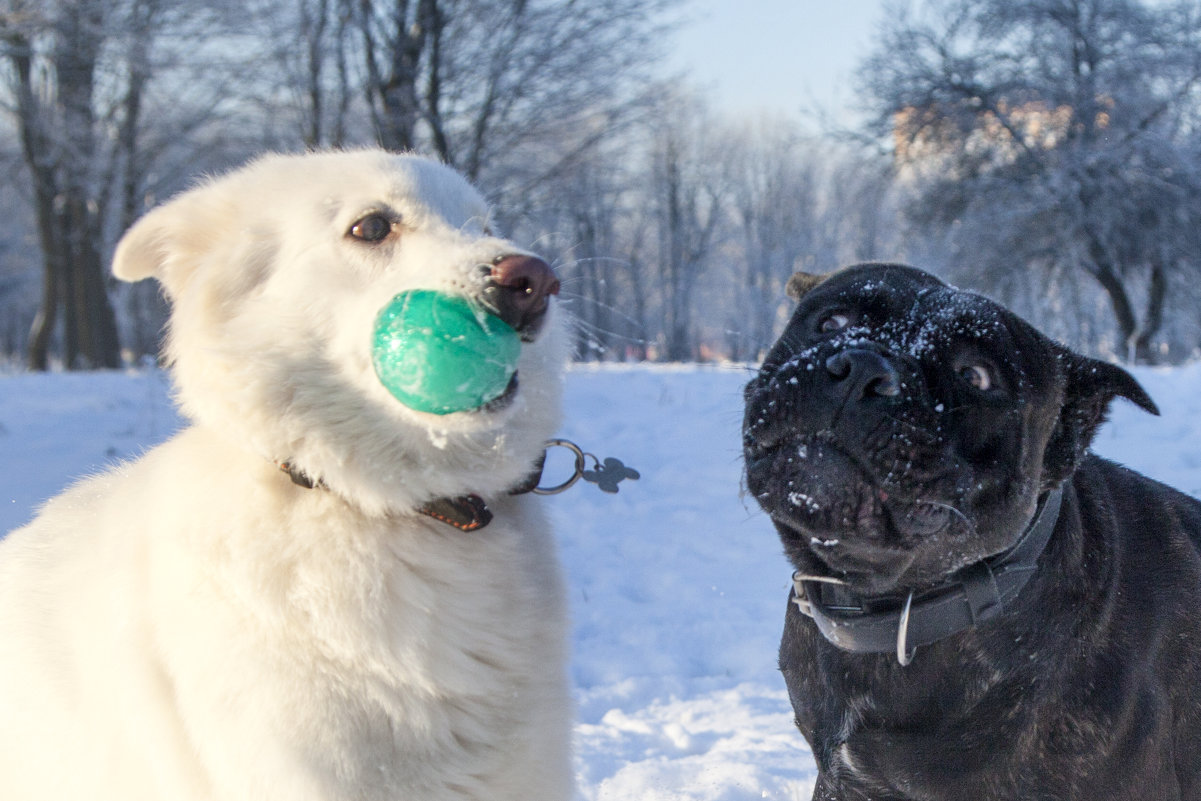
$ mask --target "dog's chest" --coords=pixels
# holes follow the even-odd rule
[[[829,653],[814,631],[811,638],[786,638],[780,661],[800,724],[827,781],[844,792],[834,798],[884,797],[933,799],[1012,798],[1023,777],[1014,767],[1040,736],[1031,722],[1038,706],[1016,702],[1021,695],[999,668],[982,663],[968,665],[959,671],[948,671],[933,648],[918,654],[911,665],[903,668],[892,659]],[[989,785],[964,795],[967,774],[990,775]]]
[[[544,651],[562,634],[561,584],[549,535],[539,519],[528,519],[502,507],[493,522],[481,531],[467,533],[421,516],[382,524],[372,532],[357,532],[364,548],[341,554],[314,554],[294,569],[288,614],[298,622],[297,636],[312,636],[316,647],[342,657],[348,665],[367,665],[384,672],[399,686],[436,687],[440,694],[477,693],[503,690],[503,685],[529,673],[535,660],[552,656]]]
[[[476,776],[498,775],[509,768],[497,746],[567,706],[564,672],[566,628],[562,590],[550,537],[539,517],[499,503],[495,520],[483,531],[467,534],[423,518],[363,524],[340,531],[325,518],[310,539],[300,525],[289,528],[290,547],[247,546],[226,565],[225,587],[202,603],[205,614],[188,620],[189,632],[175,641],[179,681],[198,724],[223,738],[222,752],[253,754],[263,742],[324,743],[320,753],[310,754],[311,765],[338,764],[350,783],[403,789],[411,797],[433,797],[422,790],[444,781],[435,776],[450,765]],[[231,755],[231,771],[248,775],[260,769]],[[232,713],[223,699],[244,699]],[[256,556],[274,555],[272,564]]]
[[[1132,766],[1113,772],[1097,763],[1097,753],[1115,733],[1086,705],[1069,708],[1039,692],[1036,671],[1019,676],[924,676],[912,686],[889,678],[893,666],[880,667],[871,683],[846,684],[847,673],[836,680],[802,678],[796,670],[785,670],[789,681],[801,680],[798,713],[799,723],[817,758],[832,799],[888,798],[930,801],[1003,801],[1028,797],[1089,798],[1117,797],[1115,788],[1128,785],[1128,776],[1156,747],[1145,742],[1129,753]]]

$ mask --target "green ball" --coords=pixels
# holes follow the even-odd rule
[[[476,409],[504,394],[515,371],[522,344],[515,330],[505,322],[463,298],[431,290],[410,290],[396,295],[378,314],[373,331],[372,352],[375,371],[383,386],[403,404],[415,410],[442,415]]]

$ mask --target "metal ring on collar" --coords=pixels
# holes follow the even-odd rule
[[[551,495],[561,493],[573,486],[582,476],[586,465],[585,454],[579,446],[572,442],[564,439],[551,439],[546,442],[546,449],[558,446],[570,450],[574,455],[574,471],[565,481],[560,484],[549,487],[536,486],[530,492],[539,495]]]

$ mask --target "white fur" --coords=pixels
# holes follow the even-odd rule
[[[180,401],[193,425],[140,460],[81,483],[48,504],[36,521],[0,541],[0,796],[8,801],[172,799],[367,801],[371,799],[561,801],[571,796],[564,594],[551,538],[533,495],[508,497],[556,426],[565,338],[553,317],[534,343],[523,345],[516,402],[501,411],[434,416],[403,408],[375,379],[369,359],[374,315],[396,292],[420,286],[471,295],[483,286],[482,265],[517,248],[486,233],[487,206],[457,173],[422,158],[365,151],[263,159],[175,199],[140,220],[118,245],[113,272],[126,280],[157,276],[173,301],[169,346]],[[472,492],[487,498],[496,519],[481,531],[466,534],[411,511],[423,500]],[[345,236],[353,221],[378,208],[399,215],[401,224],[390,240],[373,247]],[[311,490],[296,486],[274,464],[285,459],[327,486]]]

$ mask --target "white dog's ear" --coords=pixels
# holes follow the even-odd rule
[[[151,277],[158,279],[169,295],[174,296],[187,276],[195,267],[195,251],[190,245],[199,244],[198,233],[202,228],[202,209],[198,207],[194,193],[188,193],[153,209],[134,223],[119,240],[113,256],[112,274],[119,279],[132,282]]]
[[[168,206],[162,206],[155,209],[145,215],[126,231],[119,241],[114,254],[112,266],[113,275],[122,280],[131,282],[159,276],[169,259],[171,234],[164,212],[168,211]]]

